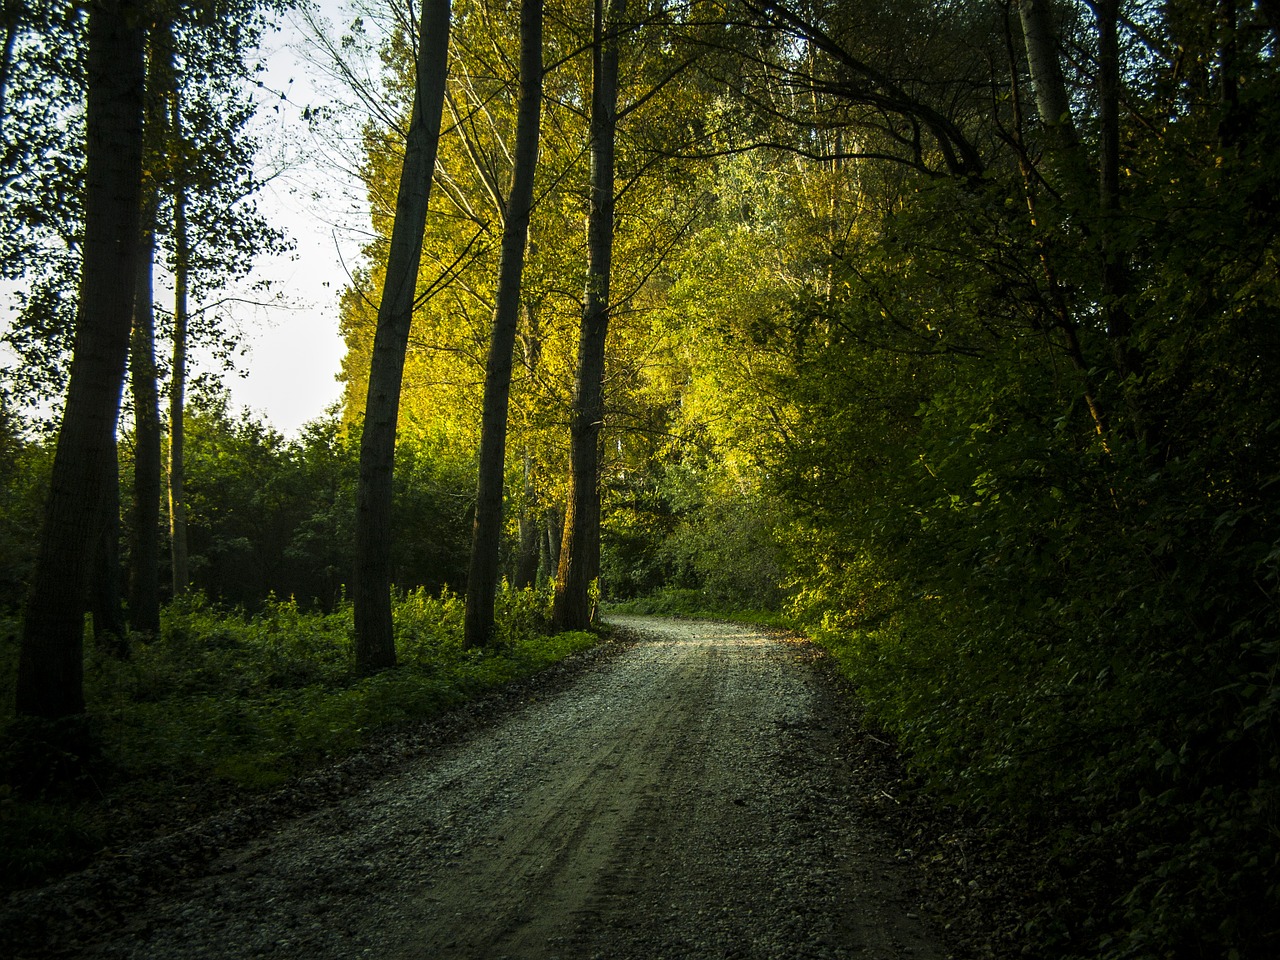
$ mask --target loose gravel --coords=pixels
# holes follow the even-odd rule
[[[517,702],[405,759],[344,777],[284,816],[240,814],[225,826],[194,831],[201,851],[155,881],[143,869],[93,871],[43,891],[16,895],[0,919],[27,932],[10,940],[14,958],[353,958],[742,958],[843,958],[939,960],[947,955],[921,904],[920,877],[877,814],[888,796],[881,778],[859,775],[882,741],[859,729],[812,646],[721,623],[618,616],[615,624],[640,640],[595,658],[564,683],[524,688]],[[71,914],[68,900],[85,900],[96,889],[96,908]]]

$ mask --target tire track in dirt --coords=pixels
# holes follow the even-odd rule
[[[145,906],[128,924],[76,956],[149,958],[297,957],[319,960],[356,957],[550,960],[554,958],[917,958],[935,960],[945,954],[917,915],[891,845],[858,812],[858,784],[840,761],[849,720],[821,675],[810,668],[811,648],[722,623],[617,617],[619,624],[645,638],[623,653],[589,668],[572,684],[333,804],[223,853],[199,873]]]

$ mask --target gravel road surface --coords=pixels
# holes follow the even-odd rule
[[[330,802],[234,842],[147,896],[96,934],[59,945],[51,933],[48,955],[163,960],[167,958],[505,958],[844,958],[941,960],[946,954],[922,920],[896,847],[861,810],[873,783],[862,783],[849,756],[859,736],[810,647],[729,624],[620,616],[613,621],[642,638],[615,657],[601,658],[562,689],[527,703],[388,774],[357,785]]]

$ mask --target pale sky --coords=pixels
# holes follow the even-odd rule
[[[307,41],[300,14],[290,12],[280,23],[280,30],[265,36],[260,53],[268,69],[260,75],[259,108],[253,131],[263,146],[258,164],[260,176],[271,178],[257,200],[261,214],[292,237],[296,248],[284,257],[260,257],[249,280],[271,280],[273,304],[265,307],[243,302],[221,308],[249,352],[236,361],[239,374],[225,377],[235,405],[248,408],[289,436],[305,423],[321,416],[342,394],[336,378],[345,349],[339,333],[338,299],[359,259],[359,250],[370,226],[363,187],[350,172],[358,158],[359,130],[367,111],[352,105],[356,98],[325,69],[324,61]],[[383,0],[312,0],[331,36],[340,36],[352,19],[351,4]],[[169,279],[157,271],[157,299],[172,297]],[[216,367],[208,358],[203,361],[194,350],[192,376]],[[249,291],[248,285],[226,292],[250,300],[268,299]],[[0,282],[0,303],[7,307],[15,285]],[[324,107],[326,119],[308,122],[307,113]],[[376,62],[368,67],[370,85],[376,87]],[[198,291],[193,291],[192,310],[202,307]],[[0,363],[13,362],[7,350],[0,348]],[[367,33],[376,41],[376,26],[369,17]],[[0,312],[0,325],[8,322],[7,312]]]
[[[291,158],[287,169],[268,184],[259,201],[261,211],[271,222],[286,229],[297,245],[293,252],[283,257],[260,259],[255,277],[270,279],[287,306],[248,310],[241,318],[243,336],[250,354],[239,363],[248,376],[230,378],[228,384],[235,402],[265,416],[274,427],[291,435],[304,423],[320,416],[342,393],[336,378],[345,348],[338,332],[338,297],[358,259],[361,233],[369,227],[362,186],[343,170],[341,143],[352,126],[335,120],[316,125],[305,121],[303,111],[333,104],[338,97],[322,69],[309,59],[303,31],[294,13],[281,22],[281,31],[265,38],[262,52],[269,69],[261,77],[264,86],[258,120],[264,146],[263,171],[271,170],[279,154]],[[321,15],[338,31],[351,19],[345,0],[318,0]]]

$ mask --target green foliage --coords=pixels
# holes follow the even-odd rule
[[[0,869],[6,879],[5,885],[18,887],[84,864],[89,852],[102,848],[105,838],[101,823],[85,803],[18,803],[4,787],[0,787],[0,825],[3,829],[4,841],[0,846]]]
[[[301,602],[331,609],[341,601],[354,561],[354,506],[359,444],[331,415],[308,424],[297,439],[288,440],[249,412],[233,413],[226,393],[216,391],[195,397],[188,413],[186,458],[192,579],[196,587],[221,602],[253,607],[269,594],[295,597]],[[464,582],[470,533],[468,508],[475,492],[472,459],[426,437],[408,436],[398,445],[394,517],[399,532],[392,555],[398,586],[408,590],[422,585],[433,591]]]
[[[607,611],[626,614],[659,615],[694,617],[711,614],[710,606],[700,589],[667,587],[640,597],[608,602]]]
[[[794,627],[794,621],[787,613],[774,609],[746,606],[738,606],[714,600],[703,591],[695,589],[666,587],[644,596],[606,604],[606,614],[654,615],[696,619],[711,619],[753,624],[766,627],[790,630]]]
[[[373,743],[395,725],[434,717],[462,702],[537,671],[597,642],[589,633],[545,634],[549,594],[506,589],[497,602],[499,646],[495,651],[462,649],[462,599],[447,592],[433,596],[420,589],[396,598],[394,613],[400,669],[360,679],[352,671],[352,614],[346,603],[329,613],[304,611],[294,601],[269,600],[253,614],[216,607],[197,593],[164,609],[161,637],[151,642],[135,641],[133,658],[125,662],[91,652],[86,667],[87,725],[95,743],[77,752],[93,758],[92,769],[74,763],[76,789],[67,790],[68,776],[45,770],[50,749],[22,746],[34,742],[28,725],[12,722],[0,737],[0,837],[0,858],[7,884],[25,885],[81,862],[104,842],[112,827],[112,809],[169,804],[181,795],[199,797],[234,790],[267,790],[309,769]],[[0,650],[0,679],[12,678],[17,656],[16,639],[6,630]],[[23,757],[46,757],[37,768]]]
[[[850,287],[865,297],[816,317],[803,301],[775,336],[791,337],[792,363],[783,388],[800,410],[771,467],[774,485],[792,501],[793,610],[836,654],[878,718],[901,738],[929,789],[1001,823],[1015,837],[1038,844],[1045,858],[1044,914],[1029,931],[1045,948],[1069,956],[1255,956],[1280,910],[1280,893],[1269,879],[1280,861],[1276,618],[1278,541],[1276,397],[1253,365],[1277,350],[1266,323],[1275,289],[1256,288],[1247,308],[1232,300],[1207,304],[1203,285],[1162,276],[1139,298],[1144,305],[1169,296],[1151,336],[1146,377],[1123,380],[1115,373],[1068,371],[1020,325],[1002,286],[986,286],[976,263],[964,270],[945,210],[894,224],[918,242],[885,241],[902,255],[870,260]],[[940,348],[931,358],[865,354],[856,344],[869,333],[891,279],[902,352],[933,326]],[[1081,396],[1090,380],[1105,407],[1109,430],[1100,436]],[[1001,260],[990,259],[982,267],[999,275]]]
[[[45,445],[24,436],[21,422],[11,416],[0,397],[0,559],[0,611],[16,610],[24,599],[27,579],[34,562],[51,466],[51,450]]]
[[[679,567],[689,570],[706,598],[715,606],[729,609],[756,606],[776,608],[781,598],[781,553],[775,541],[775,520],[766,503],[755,493],[713,492],[699,507],[688,515],[672,534],[664,546]]]
[[[81,5],[63,0],[32,0],[5,8],[6,25],[14,30],[4,56],[3,117],[7,149],[0,161],[5,190],[0,195],[0,215],[10,227],[0,239],[0,272],[14,309],[0,336],[16,361],[1,371],[17,396],[39,417],[56,418],[67,380],[75,320],[83,227],[85,54],[88,20]],[[257,108],[253,61],[263,33],[292,0],[222,0],[169,5],[154,12],[171,26],[176,57],[181,67],[174,99],[180,106],[184,129],[165,138],[155,131],[148,148],[147,177],[163,194],[157,223],[160,246],[173,267],[172,192],[180,184],[186,195],[193,286],[207,306],[192,313],[190,334],[228,367],[240,333],[212,296],[245,281],[258,254],[284,252],[291,244],[260,214],[253,197],[263,185],[256,156],[259,145],[248,129]],[[161,71],[152,70],[152,83],[159,82]]]

